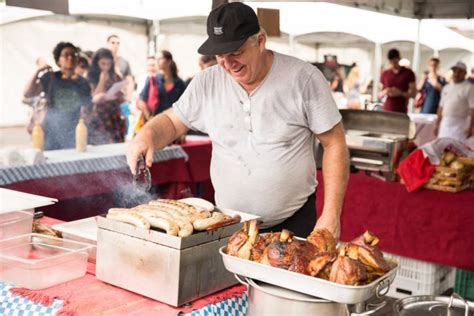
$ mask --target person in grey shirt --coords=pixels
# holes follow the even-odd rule
[[[291,229],[296,235],[305,237],[315,228],[327,228],[338,239],[340,232],[340,214],[348,176],[348,153],[340,115],[327,83],[317,68],[296,58],[280,54],[266,49],[266,34],[260,27],[253,9],[239,2],[219,6],[210,13],[207,24],[208,39],[197,51],[202,54],[216,55],[218,64],[197,74],[179,100],[167,111],[157,116],[146,125],[130,145],[127,154],[128,163],[133,173],[139,155],[145,155],[147,165],[151,167],[154,150],[162,148],[191,129],[209,134],[213,147],[211,165],[211,178],[215,191],[216,204],[220,207],[256,214],[262,217],[262,228],[276,230],[283,228]],[[314,148],[315,134],[324,148],[323,169],[325,198],[323,212],[316,224],[315,204],[316,174]]]

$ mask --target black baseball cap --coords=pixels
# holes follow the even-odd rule
[[[229,53],[235,51],[242,46],[249,37],[259,32],[260,28],[257,16],[252,8],[240,2],[234,2],[219,6],[211,11],[207,20],[207,30],[208,38],[201,46],[197,52],[204,55],[217,55]]]

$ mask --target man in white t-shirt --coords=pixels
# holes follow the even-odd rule
[[[452,82],[444,87],[441,93],[441,97],[440,104],[437,115],[438,115],[435,127],[435,133],[439,138],[444,137],[450,137],[464,142],[474,135],[474,86],[466,78],[467,67],[463,62],[458,62],[451,68],[453,72]]]
[[[129,148],[127,156],[129,166],[133,172],[139,155],[145,154],[148,167],[152,164],[153,150],[162,148],[191,128],[209,134],[213,146],[211,166],[211,178],[215,191],[216,204],[222,208],[227,208],[260,215],[263,221],[262,228],[276,231],[285,228],[294,231],[296,235],[306,237],[315,227],[326,228],[338,239],[340,232],[340,216],[348,175],[348,153],[340,115],[327,83],[319,70],[315,67],[298,59],[265,49],[266,35],[260,28],[255,12],[248,6],[239,2],[221,5],[210,13],[207,23],[208,40],[198,49],[199,54],[216,55],[218,64],[197,74],[173,108],[153,118],[137,136]],[[324,206],[322,214],[316,224],[315,196],[316,184],[316,170],[314,152],[315,135],[323,146]]]

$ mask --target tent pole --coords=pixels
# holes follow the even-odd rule
[[[295,36],[293,34],[289,34],[289,43],[290,55],[293,56],[295,55],[295,50],[296,52],[295,45]]]
[[[417,19],[417,32],[416,41],[414,45],[413,61],[412,65],[412,69],[415,74],[415,78],[420,78],[420,72],[419,74],[420,66],[420,37],[421,23],[421,19]],[[408,105],[408,113],[414,112],[413,111],[413,101],[414,100],[410,99]]]
[[[155,55],[158,50],[158,37],[160,33],[160,21],[158,20],[153,20],[151,24],[149,24],[148,33],[148,56],[155,56]]]
[[[414,44],[414,51],[413,58],[412,69],[416,76],[416,78],[419,78],[420,60],[420,37],[421,23],[421,19],[418,19],[417,28],[417,34],[416,41]]]
[[[381,72],[382,64],[382,47],[381,43],[375,43],[374,56],[374,68],[372,72],[373,74],[373,82],[372,101],[374,102],[378,101],[379,89],[379,84]]]

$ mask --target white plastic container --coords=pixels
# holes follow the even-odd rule
[[[438,295],[444,292],[454,285],[454,268],[447,266],[413,259],[392,254],[384,253],[384,257],[391,260],[399,262],[399,270],[396,277],[393,282],[387,295],[396,298],[402,298],[413,295]]]
[[[56,238],[38,234],[27,234],[0,241],[0,281],[6,282],[19,287],[24,287],[30,289],[41,289],[49,287],[74,279],[84,276],[87,268],[88,253],[92,245],[63,239]]]
[[[61,232],[63,238],[95,245],[97,244],[97,230],[98,232],[96,217],[91,217],[69,222],[66,222],[54,225],[52,228]],[[96,261],[96,247],[91,247],[90,252],[89,261],[95,263]]]

